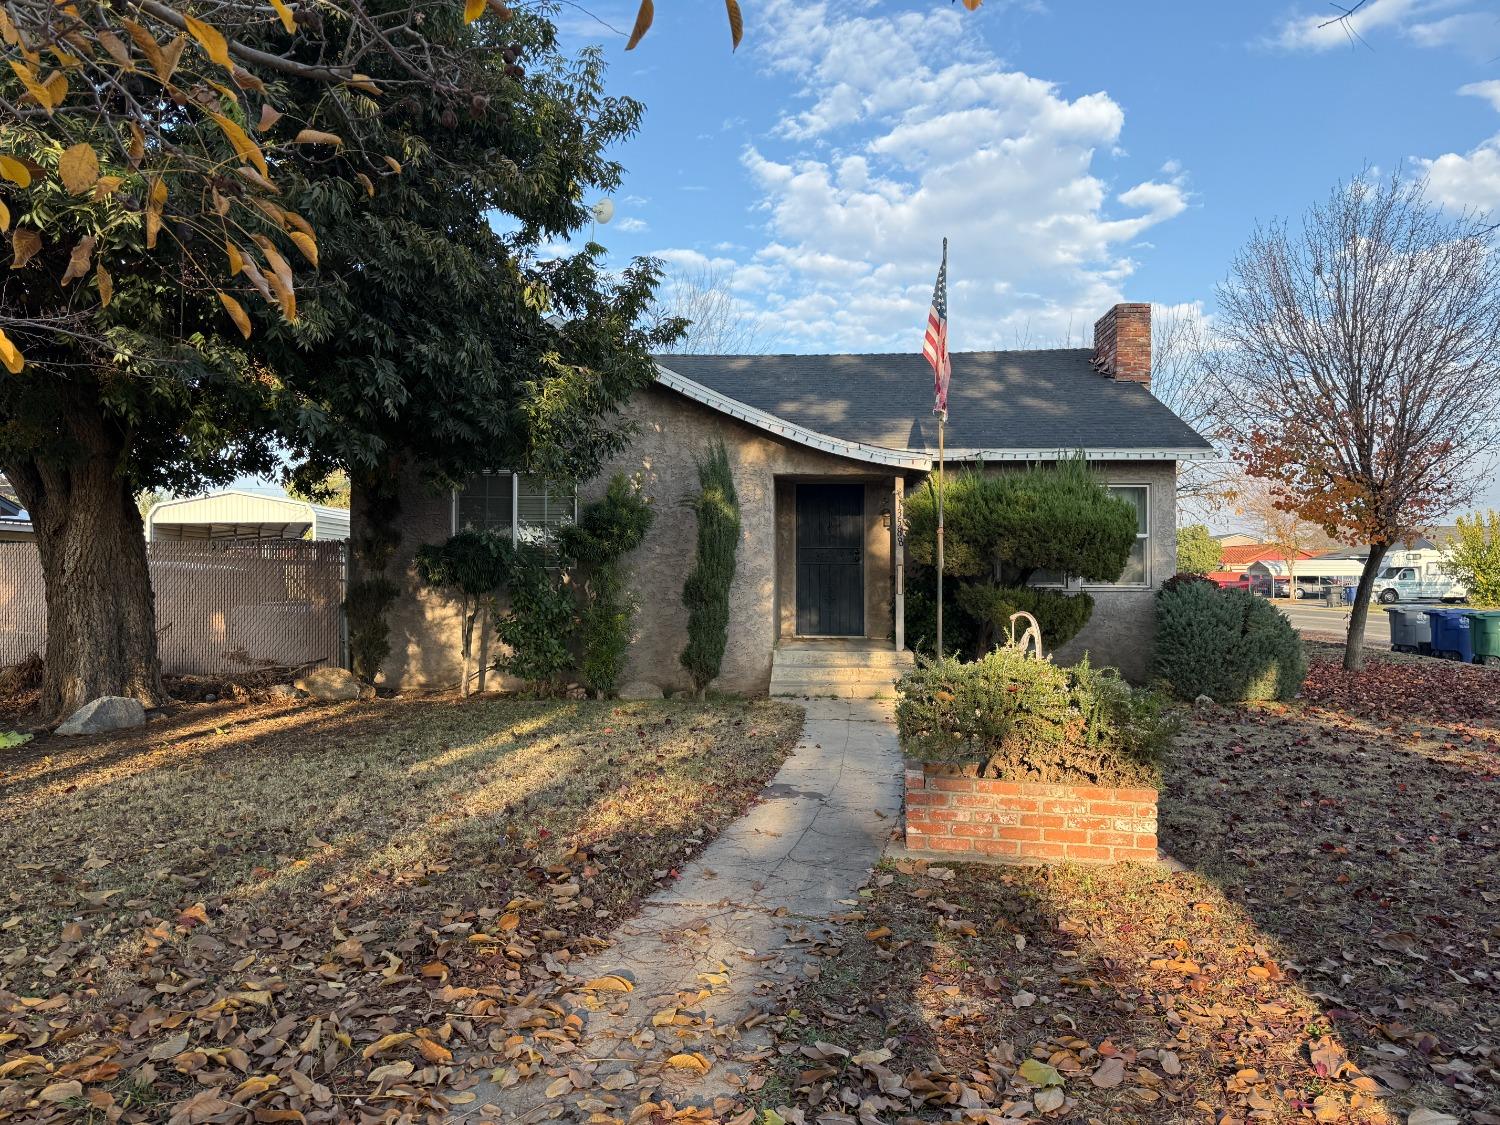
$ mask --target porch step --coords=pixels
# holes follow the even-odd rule
[[[894,682],[915,662],[911,652],[898,652],[887,643],[864,641],[793,641],[782,643],[775,652],[770,687],[771,696],[800,697],[875,698],[894,696]]]

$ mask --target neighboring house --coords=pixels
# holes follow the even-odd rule
[[[161,501],[152,507],[145,518],[145,534],[148,541],[240,541],[274,539],[345,540],[349,535],[349,510],[308,503],[277,492],[263,492],[251,489],[233,489],[224,491]]]
[[[938,454],[930,369],[917,351],[895,354],[660,357],[657,383],[635,397],[627,411],[637,431],[629,449],[581,490],[585,502],[601,493],[612,472],[639,473],[658,515],[645,544],[627,560],[641,604],[626,680],[645,680],[669,690],[690,686],[678,659],[687,639],[681,587],[694,562],[695,517],[680,501],[697,489],[696,461],[716,438],[726,444],[741,509],[742,534],[731,598],[729,637],[717,689],[748,694],[766,691],[778,642],[798,637],[849,636],[887,644],[904,642],[903,552],[900,547],[902,497],[927,480]],[[1095,327],[1096,348],[954,354],[946,453],[951,467],[999,471],[1082,453],[1139,515],[1138,543],[1119,582],[1087,587],[1097,603],[1090,625],[1057,656],[1066,661],[1084,652],[1139,679],[1146,671],[1153,625],[1153,592],[1175,569],[1175,486],[1177,461],[1212,457],[1211,445],[1150,394],[1150,305],[1128,304],[1114,307]],[[418,585],[409,563],[420,544],[441,541],[462,526],[488,527],[535,544],[575,515],[574,498],[526,475],[475,475],[458,492],[437,494],[410,477],[401,488],[403,593],[388,614],[393,648],[380,678],[396,687],[454,686],[460,675],[458,611],[453,601]]]
[[[1246,543],[1225,546],[1223,550],[1221,569],[1235,573],[1241,573],[1249,570],[1252,564],[1260,562],[1275,562],[1285,564],[1286,556],[1283,549],[1264,542],[1254,541]],[[1298,559],[1306,559],[1314,557],[1312,552],[1303,550],[1296,553]]]
[[[1260,541],[1253,535],[1242,532],[1227,532],[1211,536],[1224,548],[1237,547],[1256,544]]]
[[[9,486],[4,477],[0,475],[0,542],[30,542],[34,540],[34,532],[27,513],[9,491]]]

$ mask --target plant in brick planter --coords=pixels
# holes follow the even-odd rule
[[[1152,691],[1133,690],[1111,669],[1095,669],[1085,661],[1070,669],[1024,656],[1018,649],[1003,645],[976,662],[932,661],[913,669],[898,683],[897,725],[907,758],[907,842],[911,848],[1020,860],[1154,860],[1157,798],[1161,760],[1178,723],[1168,700]]]

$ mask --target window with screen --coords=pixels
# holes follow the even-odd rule
[[[554,548],[557,529],[576,519],[576,492],[574,488],[528,474],[489,472],[472,475],[455,494],[454,529],[489,530],[508,536],[515,545],[546,552]]]
[[[556,533],[559,528],[573,522],[576,512],[576,495],[572,486],[564,486],[533,475],[517,475],[517,520],[515,540],[517,546],[548,553],[555,547]]]
[[[485,472],[471,476],[457,492],[455,530],[483,530],[500,532],[508,536],[512,534],[514,511],[513,474]]]

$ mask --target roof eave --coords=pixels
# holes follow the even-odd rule
[[[1081,455],[1089,461],[1204,461],[1216,459],[1217,455],[1212,449],[1193,447],[1079,448],[962,448],[946,450],[946,459],[957,461],[1040,461],[1065,459]]]
[[[807,428],[751,406],[679,374],[657,363],[656,367],[658,383],[718,412],[737,419],[772,434],[805,446],[848,459],[902,469],[930,471],[933,459],[925,454],[839,439]]]

